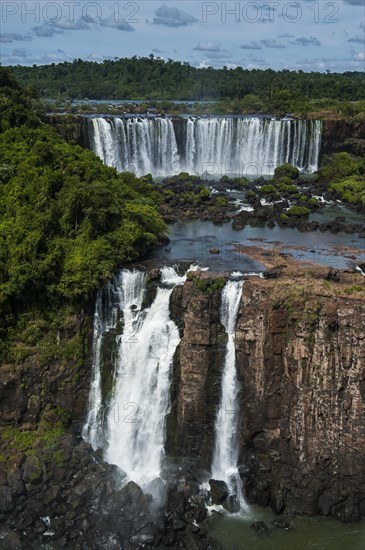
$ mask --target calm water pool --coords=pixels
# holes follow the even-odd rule
[[[255,244],[265,245],[269,253],[278,243],[282,243],[282,252],[291,254],[298,260],[309,261],[342,269],[365,261],[365,240],[357,236],[344,233],[333,234],[329,232],[301,232],[294,228],[281,228],[277,226],[271,229],[265,226],[257,227],[247,226],[241,230],[234,230],[229,222],[216,226],[212,221],[195,221],[179,221],[169,225],[170,233],[170,244],[153,249],[148,257],[167,263],[173,263],[183,259],[209,266],[212,270],[221,271],[236,269],[243,271],[263,271],[263,266],[257,262],[237,252],[237,245],[251,245]],[[220,254],[212,254],[208,251],[212,248],[220,249]],[[342,251],[342,247],[347,247],[347,252]],[[356,257],[350,259],[350,254]]]
[[[232,516],[213,516],[207,522],[207,527],[210,536],[221,544],[224,550],[363,550],[365,546],[365,521],[349,524],[345,524],[336,520],[320,517],[301,517],[289,519],[293,525],[293,529],[288,531],[279,529],[271,525],[271,521],[276,517],[269,510],[251,506],[247,517],[239,518]],[[257,534],[250,526],[255,521],[264,521],[269,530],[268,534]]]

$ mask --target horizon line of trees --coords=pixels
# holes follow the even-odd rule
[[[152,54],[148,57],[116,58],[112,60],[104,60],[102,63],[77,59],[71,62],[38,66],[12,66],[11,70],[15,77],[24,85],[33,88],[41,98],[54,99],[58,97],[86,99],[145,99],[198,100],[203,101],[242,100],[246,95],[256,96],[262,101],[267,102],[283,91],[289,92],[293,97],[298,96],[308,100],[329,99],[345,101],[357,101],[365,99],[365,73],[350,71],[342,73],[326,73],[283,70],[230,68],[215,69],[211,67],[197,69],[185,62],[156,58]]]

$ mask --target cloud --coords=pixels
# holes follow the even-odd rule
[[[210,42],[200,42],[192,49],[199,51],[218,52],[222,51],[219,45],[220,44],[217,44]]]
[[[265,47],[270,48],[286,48],[286,46],[280,42],[279,42],[274,39],[265,39],[260,41]]]
[[[347,42],[352,43],[354,43],[365,44],[365,35],[363,36],[358,36],[358,35],[356,36],[351,38],[347,40]]]
[[[28,55],[28,53],[26,49],[24,48],[18,48],[20,49],[15,49],[12,51],[12,55],[16,57],[22,58],[26,58]]]
[[[134,27],[127,22],[121,21],[123,20],[117,21],[116,22],[115,17],[111,16],[108,16],[110,17],[103,19],[99,22],[100,26],[114,28],[118,30],[123,31],[131,32],[135,30]]]
[[[171,27],[175,27],[186,26],[198,22],[198,20],[193,16],[179,9],[174,7],[170,7],[163,5],[154,12],[156,16],[153,20],[153,24],[158,25],[163,25]]]
[[[362,52],[358,53],[356,53],[353,58],[354,61],[362,61],[362,63],[365,59],[365,54]]]
[[[312,37],[309,38],[303,37],[296,38],[294,41],[290,41],[290,44],[294,45],[303,46],[321,46],[321,45],[320,41],[316,38],[312,36]]]
[[[52,25],[59,29],[64,30],[87,30],[91,27],[89,27],[89,23],[86,21],[84,17],[81,17],[72,21],[69,20],[65,17],[59,21],[52,23]]]
[[[210,59],[214,59],[218,60],[223,59],[228,59],[232,58],[232,54],[225,50],[220,50],[222,51],[212,51],[206,52],[208,58]]]
[[[240,45],[240,48],[246,50],[257,50],[262,49],[262,47],[258,42],[254,41],[251,41],[248,43]]]
[[[57,34],[61,34],[65,31],[82,30],[86,30],[90,29],[90,25],[81,17],[72,21],[69,20],[64,17],[60,21],[49,23],[45,23],[40,26],[33,27],[32,30],[36,36],[41,37],[51,37]]]
[[[280,38],[294,38],[294,35],[286,33],[285,34],[279,35],[277,36]]]
[[[0,35],[0,42],[3,43],[11,43],[15,41],[31,41],[32,39],[31,34],[23,35],[16,33],[3,33],[1,34]]]
[[[38,64],[40,65],[53,63],[57,63],[65,61],[71,61],[75,58],[68,54],[63,50],[59,49],[49,52],[39,57],[30,55],[32,53],[22,48],[20,49],[14,49],[11,54],[3,54],[2,56],[6,61],[7,65],[18,65],[16,64],[27,65]]]
[[[46,37],[48,38],[53,36],[56,34],[62,34],[63,32],[64,31],[60,30],[53,25],[51,25],[47,23],[44,24],[40,26],[33,27],[32,30],[37,37]]]
[[[96,62],[102,61],[105,59],[109,59],[109,57],[102,54],[95,52],[91,52],[87,57],[88,60],[93,61],[98,61]]]
[[[163,53],[163,50],[161,50],[158,48],[154,48],[153,47],[152,52],[157,53]]]

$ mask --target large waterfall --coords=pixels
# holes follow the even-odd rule
[[[104,293],[98,296],[94,324],[94,373],[90,397],[91,401],[88,416],[83,435],[95,448],[103,446],[108,461],[119,466],[129,478],[141,485],[145,486],[160,475],[164,449],[165,419],[169,409],[170,373],[175,350],[180,340],[178,329],[170,318],[169,301],[174,286],[184,283],[185,277],[179,277],[173,268],[162,268],[161,273],[162,288],[158,288],[155,299],[149,308],[143,308],[143,301],[146,285],[146,278],[143,272],[123,270]],[[117,337],[118,345],[115,363],[114,389],[107,402],[102,403],[101,348],[103,335],[121,321],[125,324],[121,335]]]
[[[172,175],[184,171],[194,174],[211,176],[232,175],[272,175],[275,167],[285,163],[291,163],[307,174],[317,171],[321,140],[322,126],[321,121],[307,120],[232,117],[193,117],[189,116],[173,117],[149,116],[121,117],[87,117],[91,136],[90,140],[94,151],[107,165],[115,167],[119,171],[131,171],[139,175],[150,173],[155,176],[163,176]]]
[[[221,321],[226,331],[228,337],[222,381],[221,400],[215,424],[215,445],[212,464],[212,475],[214,479],[226,481],[231,493],[236,493],[242,507],[244,503],[242,492],[242,485],[237,466],[238,460],[238,448],[237,431],[239,410],[237,400],[238,389],[239,389],[236,371],[235,344],[235,329],[238,310],[242,292],[243,281],[228,280],[222,292]]]

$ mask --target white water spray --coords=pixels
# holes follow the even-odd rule
[[[241,507],[245,506],[242,490],[242,485],[237,466],[238,458],[237,421],[238,423],[239,407],[237,401],[239,387],[236,370],[235,345],[235,326],[242,292],[243,280],[228,280],[222,292],[221,321],[226,331],[228,337],[222,381],[221,401],[215,424],[215,445],[212,464],[212,478],[226,482],[231,493],[235,493],[239,499]]]
[[[274,120],[259,118],[227,117],[140,117],[99,117],[89,118],[90,122],[91,141],[94,152],[109,166],[114,166],[119,171],[129,170],[139,175],[151,173],[155,176],[163,176],[177,174],[182,171],[200,175],[206,172],[213,175],[236,174],[272,175],[276,166],[289,162],[307,174],[317,171],[321,140],[322,126],[321,121],[304,120]]]

